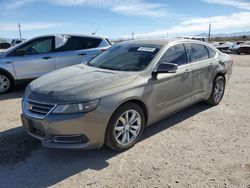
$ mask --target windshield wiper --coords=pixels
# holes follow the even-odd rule
[[[114,70],[119,71],[119,69],[112,68],[110,67],[100,66],[96,68],[108,69],[109,70]]]

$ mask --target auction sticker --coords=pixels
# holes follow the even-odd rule
[[[157,49],[156,48],[146,47],[140,47],[140,49],[139,47],[137,51],[148,52],[153,52]]]

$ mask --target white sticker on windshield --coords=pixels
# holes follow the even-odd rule
[[[145,47],[140,47],[140,49],[139,47],[137,51],[150,52],[154,52],[156,49],[157,48]]]

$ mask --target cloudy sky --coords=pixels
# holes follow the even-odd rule
[[[128,37],[133,31],[136,37],[163,37],[170,36],[191,35],[204,32],[207,32],[209,23],[212,22],[212,33],[219,33],[221,32],[226,33],[246,31],[250,31],[250,0],[0,0],[0,37],[11,38],[18,37],[18,32],[17,23],[21,22],[22,33],[24,38],[30,38],[41,34],[62,33],[78,33],[89,34],[96,31],[98,35],[107,36],[111,38]]]

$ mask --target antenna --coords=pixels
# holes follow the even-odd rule
[[[19,21],[18,25],[19,33],[19,38],[22,39],[21,30],[21,26]]]
[[[96,31],[91,34],[94,35],[101,29],[99,28],[97,29],[96,30]]]

